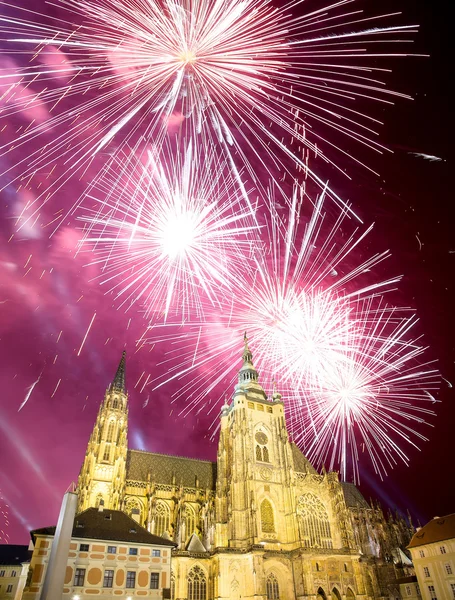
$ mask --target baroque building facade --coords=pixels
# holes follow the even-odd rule
[[[125,385],[125,352],[112,383],[106,391],[88,445],[78,482],[79,512],[103,502],[106,508],[123,510],[154,534],[174,541],[177,546],[172,553],[170,592],[172,599],[204,600],[241,599],[270,600],[289,599],[308,600],[393,598],[396,578],[407,574],[404,550],[412,535],[412,525],[397,515],[385,516],[378,504],[368,504],[354,484],[340,482],[337,472],[317,472],[289,437],[281,395],[275,391],[270,399],[259,382],[246,335],[242,363],[231,403],[222,407],[217,461],[213,462],[127,449],[128,397]]]

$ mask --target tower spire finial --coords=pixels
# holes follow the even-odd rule
[[[110,386],[110,391],[119,391],[126,394],[125,381],[125,377],[126,355],[126,351],[124,350],[114,378]]]

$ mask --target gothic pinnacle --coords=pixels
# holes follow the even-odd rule
[[[119,391],[126,394],[125,381],[125,371],[126,355],[126,351],[123,351],[121,360],[119,364],[114,378],[110,386],[110,391]]]

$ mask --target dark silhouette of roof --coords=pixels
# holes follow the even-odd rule
[[[123,512],[118,510],[105,509],[101,511],[96,508],[89,508],[75,517],[72,533],[73,538],[93,539],[164,546],[175,546],[174,542],[152,534]],[[56,526],[52,526],[34,530],[31,533],[33,541],[39,535],[55,535]]]
[[[29,562],[32,553],[26,545],[20,545],[4,544],[0,546],[0,565],[9,566],[19,565],[24,562]]]
[[[128,450],[127,458],[126,475],[127,480],[140,481],[146,482],[149,475],[154,482],[167,485],[181,485],[185,487],[198,487],[204,489],[216,490],[216,475],[217,465],[213,462],[183,457],[148,452],[135,450]]]
[[[408,547],[411,548],[455,538],[455,513],[442,517],[436,517],[434,518],[414,534]]]

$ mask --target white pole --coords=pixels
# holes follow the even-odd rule
[[[63,499],[51,551],[48,565],[40,598],[42,600],[62,600],[64,582],[72,533],[76,512],[78,496],[75,492],[66,492]]]

